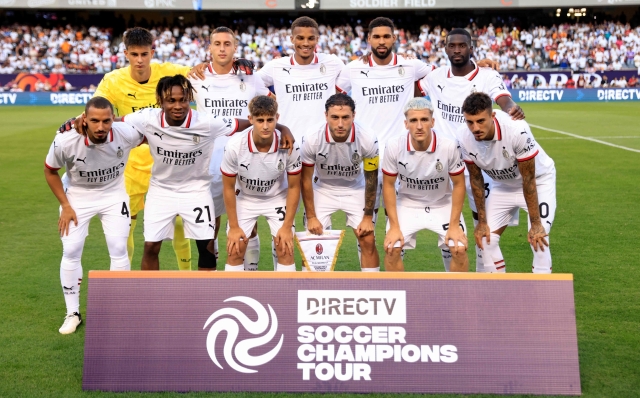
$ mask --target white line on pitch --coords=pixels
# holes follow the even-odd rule
[[[640,136],[600,136],[596,138],[602,139],[636,139],[640,138]],[[577,139],[579,138],[571,137],[536,137],[537,140],[566,140]],[[594,138],[596,137],[584,137],[587,138]]]
[[[537,128],[543,130],[565,135],[576,138],[594,142],[613,147],[633,152],[640,153],[640,150],[622,146],[599,140],[594,138],[582,136],[576,134],[570,133],[563,131],[552,129],[532,124],[529,125],[532,127]]]

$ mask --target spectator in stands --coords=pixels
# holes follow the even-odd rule
[[[575,89],[576,87],[576,83],[573,78],[573,74],[572,77],[571,75],[567,81],[566,80],[565,87],[568,89]]]

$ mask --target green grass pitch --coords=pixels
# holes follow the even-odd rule
[[[555,273],[574,273],[574,279],[582,389],[584,397],[640,397],[640,232],[640,153],[534,128],[533,133],[556,164],[558,209],[551,237]],[[65,311],[59,280],[61,244],[56,232],[58,205],[43,179],[43,163],[57,126],[64,120],[81,112],[79,107],[2,107],[0,111],[0,204],[0,397],[169,396],[173,394],[111,394],[81,391],[84,330],[82,325],[74,335],[63,336],[58,333]],[[640,108],[637,103],[523,104],[528,121],[533,124],[600,140],[640,151]],[[508,272],[530,272],[532,255],[526,240],[526,218],[522,212],[519,226],[508,229],[502,241]],[[407,271],[442,271],[435,234],[425,233],[419,237],[419,248],[406,254]],[[109,260],[100,224],[94,218],[85,247],[83,259],[84,272],[94,269],[108,269]],[[340,252],[337,270],[358,270],[354,234],[348,230]],[[262,250],[260,270],[272,269],[267,225],[261,221]],[[170,243],[165,243],[161,255],[161,268],[177,269]],[[139,269],[142,244],[142,225],[139,221],[133,269]],[[334,218],[334,228],[344,228],[344,215]],[[226,397],[262,396],[267,394],[236,394],[217,394]],[[383,240],[384,224],[378,224],[378,245]],[[86,308],[86,286],[82,294],[81,309]],[[471,225],[470,213],[465,209],[466,224]],[[470,247],[471,268],[474,269],[474,253]],[[213,394],[188,394],[192,396],[209,396]],[[224,248],[219,262],[224,264]],[[268,394],[285,397],[291,394]],[[221,238],[220,248],[227,243]]]

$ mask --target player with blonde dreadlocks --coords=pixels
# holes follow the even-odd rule
[[[159,270],[158,256],[163,240],[172,239],[174,232],[174,221],[177,215],[183,218],[186,239],[195,239],[199,253],[198,270],[216,271],[216,258],[208,247],[214,236],[215,224],[213,202],[210,194],[208,169],[215,139],[223,135],[231,135],[237,131],[249,128],[251,124],[248,120],[216,117],[207,113],[191,110],[190,103],[193,99],[194,89],[190,82],[182,75],[161,78],[156,88],[156,97],[160,108],[148,108],[126,116],[121,120],[133,126],[146,137],[154,161],[144,217],[144,230],[145,242],[141,270]],[[281,148],[293,148],[293,137],[287,126],[277,125],[282,134]]]

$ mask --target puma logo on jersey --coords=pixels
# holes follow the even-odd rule
[[[326,161],[327,159],[327,154],[318,153],[318,156],[321,156],[325,158]]]
[[[444,87],[445,86],[438,85],[437,86],[440,90],[442,94]]]
[[[469,156],[471,156],[475,158],[477,161],[477,154],[471,153],[469,153]]]
[[[137,100],[136,96],[136,92],[132,93],[134,94],[129,93],[126,95],[133,98]]]
[[[360,71],[360,73],[364,75],[368,78],[368,75],[369,71]]]
[[[248,171],[248,166],[251,164],[247,164],[247,165],[241,163],[240,166],[243,167]]]
[[[76,161],[79,162],[81,161],[82,162],[86,164],[86,155],[85,158],[81,159],[80,158],[76,158]]]
[[[401,162],[397,162],[405,168],[405,170],[406,170],[408,162],[405,163]]]
[[[546,221],[546,224],[547,222],[550,226],[551,228],[552,224],[550,221]]]
[[[162,140],[163,139],[162,135],[163,137],[164,133],[160,134],[156,132],[154,132],[154,135],[157,136]]]
[[[286,72],[290,75],[290,72],[291,68],[282,68],[282,70]]]
[[[215,230],[215,229],[213,225],[209,223],[208,226],[209,224],[209,228],[210,227]]]
[[[208,92],[209,88],[209,86],[206,86],[202,85],[200,86]]]

